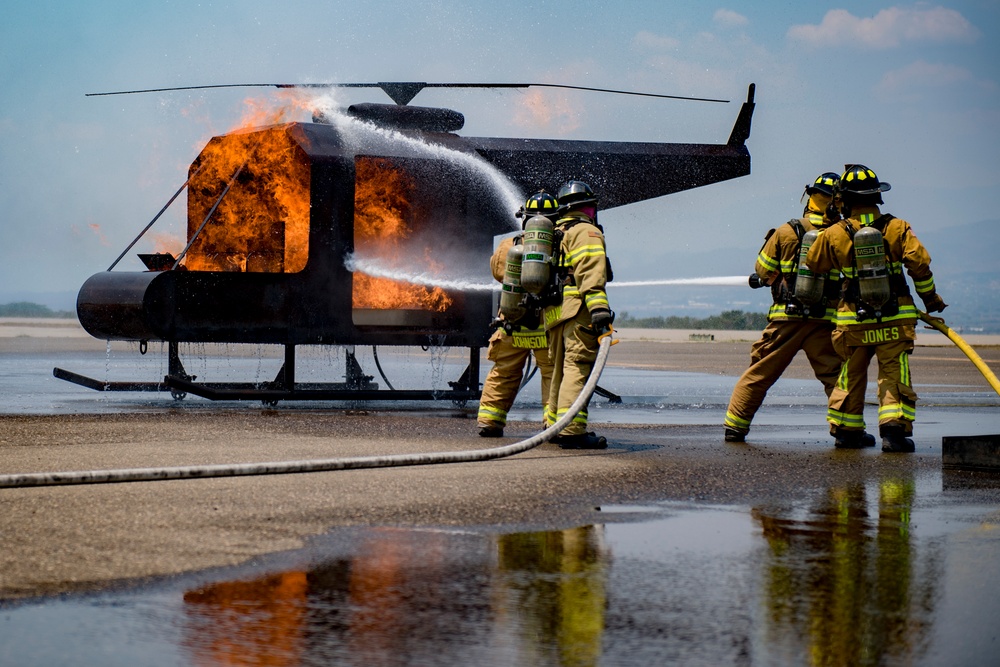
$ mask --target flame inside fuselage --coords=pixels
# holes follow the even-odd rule
[[[188,207],[188,239],[195,238],[183,262],[187,270],[259,273],[295,273],[305,268],[309,255],[310,197],[310,163],[282,126],[247,131],[240,131],[214,138],[192,166]],[[359,157],[355,160],[354,235],[355,252],[388,267],[419,265],[425,269],[436,267],[429,248],[413,233],[431,213],[421,204],[415,177],[387,158]],[[353,278],[352,307],[364,309],[397,309],[445,312],[454,300],[442,289],[354,273]]]
[[[413,223],[419,216],[418,207],[415,203],[415,184],[411,176],[387,160],[371,158],[358,158],[355,163],[356,171],[354,213],[354,236],[355,252],[361,256],[376,257],[389,266],[411,263],[418,258],[425,266],[436,267],[429,248],[423,247],[413,239]],[[388,309],[416,309],[443,312],[452,304],[452,299],[439,286],[433,288],[354,273],[353,308]]]
[[[184,263],[186,269],[200,271],[263,272],[294,273],[304,269],[309,253],[310,187],[310,165],[281,126],[249,132],[238,132],[214,138],[206,147],[192,168],[188,204],[188,236],[190,240],[205,225],[190,247]]]

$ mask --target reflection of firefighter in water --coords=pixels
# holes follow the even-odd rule
[[[840,290],[839,270],[827,275],[813,275],[801,260],[812,243],[831,224],[840,219],[834,200],[834,189],[840,179],[836,174],[828,172],[820,175],[802,194],[809,197],[802,217],[769,231],[758,255],[751,283],[753,287],[770,286],[774,302],[768,313],[768,324],[751,350],[751,364],[737,382],[727,409],[724,425],[724,437],[727,442],[744,442],[753,419],[771,387],[781,376],[800,350],[804,351],[818,380],[822,383],[827,397],[831,394],[840,371],[841,360],[832,343],[835,309]],[[857,430],[851,437],[837,439],[837,447],[874,446],[874,437]]]
[[[521,651],[536,653],[520,660],[520,664],[556,664],[570,666],[596,665],[600,663],[607,600],[606,583],[610,555],[604,543],[603,526],[584,526],[565,530],[501,535],[498,539],[499,569],[502,577],[501,590],[510,594],[498,611],[499,616],[515,615],[522,617],[517,625],[525,630]],[[557,651],[557,656],[545,655],[547,651]]]
[[[914,498],[913,480],[885,479],[878,486],[877,522],[871,518],[863,484],[831,488],[805,520],[769,508],[753,510],[770,548],[765,571],[767,611],[766,646],[783,656],[800,655],[802,664],[827,665],[880,664],[913,656],[924,641],[933,611],[935,572],[919,576],[916,546],[910,533],[910,512]]]
[[[872,170],[862,165],[846,165],[839,186],[846,220],[828,229],[810,248],[806,259],[808,267],[817,274],[839,269],[845,276],[845,286],[836,317],[837,328],[833,336],[834,345],[844,360],[837,384],[830,396],[827,417],[833,435],[863,432],[865,425],[863,414],[868,368],[873,357],[878,359],[879,430],[884,452],[914,452],[912,432],[917,396],[912,386],[909,369],[909,356],[913,351],[916,332],[917,311],[903,272],[905,267],[929,313],[942,311],[947,305],[936,292],[929,255],[906,221],[880,212],[878,205],[883,203],[881,193],[890,190],[890,184],[880,181]]]
[[[494,363],[484,382],[478,414],[479,435],[483,437],[501,437],[506,423],[507,415],[519,391],[527,362],[533,356],[541,378],[541,394],[544,413],[546,408],[552,375],[552,365],[549,360],[547,339],[541,323],[539,306],[519,305],[524,311],[518,321],[511,321],[501,313],[497,321],[497,328],[490,340],[486,357]],[[519,213],[525,227],[534,216],[555,217],[558,211],[556,199],[543,191],[529,197]],[[491,259],[492,274],[497,281],[504,282],[508,256],[515,244],[524,247],[525,233],[502,240]],[[523,297],[523,292],[518,292],[519,297]]]

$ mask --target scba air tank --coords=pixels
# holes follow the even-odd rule
[[[819,304],[823,296],[825,279],[823,275],[815,275],[806,264],[806,259],[809,249],[819,236],[819,231],[811,230],[804,234],[801,243],[797,273],[795,281],[794,296],[805,305]]]
[[[503,317],[509,322],[515,322],[525,316],[526,310],[523,304],[524,289],[521,283],[522,266],[524,250],[522,245],[514,244],[507,252],[504,276],[500,298],[500,311]]]
[[[873,308],[878,308],[887,302],[890,297],[889,273],[885,258],[885,251],[883,235],[878,229],[869,226],[858,230],[854,236],[854,249],[860,300]]]
[[[523,235],[523,243],[524,249],[521,270],[520,284],[526,291],[535,294],[540,294],[548,284],[550,275],[550,264],[552,255],[553,233],[554,225],[548,218],[538,215],[531,218],[525,223]]]

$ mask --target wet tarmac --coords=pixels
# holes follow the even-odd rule
[[[772,389],[746,446],[721,443],[721,417],[742,363],[722,360],[729,351],[706,346],[706,373],[641,353],[643,366],[609,366],[600,385],[624,397],[621,405],[595,398],[590,420],[612,443],[604,453],[566,452],[549,445],[501,462],[416,469],[62,489],[1,490],[7,516],[0,525],[8,556],[0,580],[0,664],[119,665],[470,665],[802,665],[997,665],[1000,571],[1000,474],[942,469],[941,437],[1000,433],[1000,398],[983,384],[940,371],[919,387],[918,452],[911,456],[832,450],[823,419],[826,404],[807,368],[794,369]],[[191,397],[177,404],[164,394],[101,394],[51,378],[52,365],[113,380],[132,373],[155,379],[162,361],[87,349],[47,350],[4,356],[0,440],[5,472],[46,466],[176,464],[192,456],[274,458],[317,456],[333,433],[344,456],[378,443],[386,448],[491,446],[472,436],[475,406],[428,404],[343,405],[292,403],[268,410],[248,403],[214,403]],[[416,351],[382,357],[393,383],[444,387],[464,369],[462,355]],[[221,358],[193,353],[187,371],[205,378],[271,379],[277,369],[266,355],[238,353]],[[534,433],[536,378],[513,410],[505,444]],[[317,381],[337,380],[339,355],[316,351]],[[248,433],[265,431],[269,445],[239,441]],[[391,425],[411,424],[411,439],[401,441]],[[670,347],[656,354],[682,356],[691,350]],[[925,364],[944,353],[924,351]],[[912,365],[919,382],[920,348]],[[169,562],[156,562],[157,543]]]

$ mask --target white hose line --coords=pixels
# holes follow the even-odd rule
[[[566,413],[553,425],[536,435],[513,444],[483,450],[479,450],[308,460],[269,462],[246,464],[218,464],[214,465],[56,472],[0,475],[0,488],[9,488],[130,482],[313,472],[484,461],[511,456],[539,446],[561,432],[584,407],[594,391],[607,359],[612,342],[611,336],[603,336],[593,369],[582,391]]]

